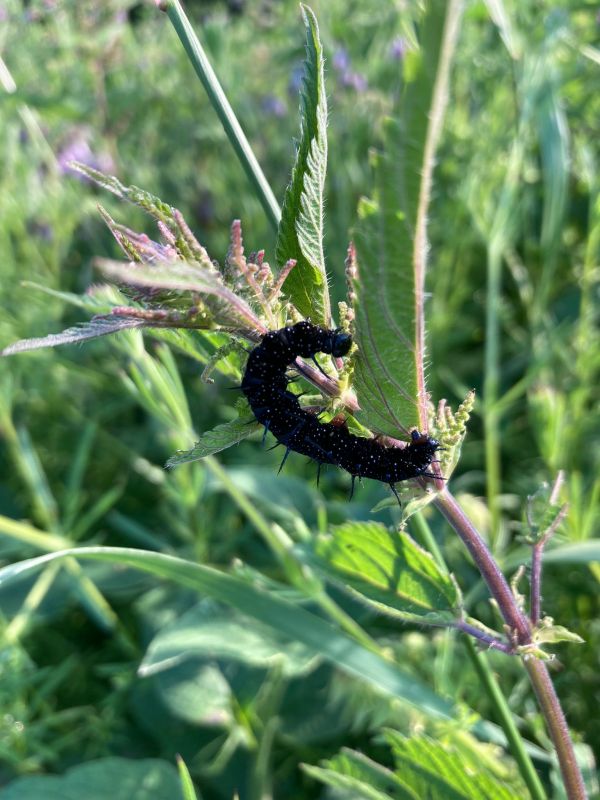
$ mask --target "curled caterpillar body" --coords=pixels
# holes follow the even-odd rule
[[[337,465],[351,474],[353,479],[365,477],[388,483],[393,488],[393,483],[430,474],[428,470],[440,445],[436,440],[413,430],[410,441],[405,447],[386,447],[375,439],[368,439],[351,434],[345,425],[320,422],[317,417],[301,407],[297,396],[287,390],[288,379],[285,370],[298,356],[315,359],[315,355],[320,352],[340,358],[349,352],[352,342],[350,335],[336,330],[329,330],[304,321],[291,326],[267,333],[260,344],[251,351],[241,386],[256,418],[287,450],[282,465],[291,450],[313,458],[320,465],[324,463]]]

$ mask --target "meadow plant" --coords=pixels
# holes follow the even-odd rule
[[[524,541],[530,550],[530,597],[521,594],[522,567],[508,582],[494,553],[494,536],[500,536],[498,495],[489,504],[493,530],[486,541],[448,486],[459,460],[476,394],[468,390],[455,412],[444,399],[433,404],[426,380],[426,277],[428,257],[428,228],[435,162],[445,116],[450,72],[462,18],[461,2],[430,2],[417,27],[394,39],[388,55],[405,73],[402,101],[384,125],[382,149],[372,157],[375,186],[372,197],[362,200],[345,261],[347,295],[334,312],[325,265],[325,183],[328,157],[327,106],[322,45],[314,12],[302,7],[307,39],[301,95],[301,127],[292,174],[281,210],[179,1],[164,0],[158,5],[168,14],[204,86],[277,237],[273,265],[264,250],[246,253],[240,219],[231,223],[227,253],[219,264],[195,235],[181,212],[152,194],[105,174],[91,161],[71,165],[95,184],[144,210],[156,223],[156,239],[116,222],[103,206],[99,211],[127,261],[97,258],[97,267],[112,286],[97,287],[86,296],[85,307],[96,312],[90,321],[41,338],[20,340],[4,349],[6,355],[120,333],[120,348],[133,359],[125,384],[134,398],[169,431],[169,445],[176,451],[167,463],[187,511],[174,511],[183,542],[194,541],[186,521],[195,514],[199,478],[184,465],[200,460],[262,537],[278,563],[282,581],[240,565],[230,573],[160,551],[98,546],[66,547],[58,536],[51,553],[3,568],[0,578],[5,583],[32,570],[55,566],[62,558],[92,596],[78,562],[86,559],[128,566],[174,582],[223,605],[191,613],[182,625],[156,637],[142,660],[142,675],[158,675],[191,653],[237,659],[271,670],[263,688],[267,705],[275,701],[287,679],[304,675],[323,659],[379,693],[376,706],[386,705],[378,735],[392,756],[385,765],[349,748],[305,769],[308,776],[352,797],[547,797],[547,790],[531,759],[547,755],[523,737],[483,652],[493,650],[514,661],[530,679],[557,758],[567,798],[585,798],[586,790],[562,708],[550,678],[551,644],[583,640],[544,614],[542,602],[543,551],[569,513],[562,499],[565,477],[559,470],[550,489],[528,499]],[[426,431],[442,443],[435,479],[420,478],[397,487],[401,505],[396,527],[349,518],[316,534],[300,519],[272,522],[233,479],[214,455],[262,431],[242,396],[227,421],[197,435],[171,348],[200,363],[207,390],[217,374],[239,383],[246,354],[267,332],[304,318],[329,328],[338,325],[352,336],[356,346],[345,360],[333,359],[321,369],[298,359],[295,369],[318,393],[307,400],[331,419],[342,410],[351,429],[368,436],[385,434],[401,445],[411,430]],[[476,719],[468,726],[450,704],[423,683],[409,680],[387,647],[361,623],[365,618],[466,635],[468,652],[501,727]],[[429,506],[437,510],[456,532],[488,590],[494,611],[483,620],[475,618],[428,525]],[[497,317],[488,317],[484,396],[486,436],[498,440]],[[276,724],[272,716],[256,747],[258,756],[248,796],[265,796],[271,781],[266,766]],[[333,73],[343,88],[366,93],[370,84],[340,47],[332,57]],[[505,745],[518,765],[518,777],[488,763],[485,747],[473,738],[463,739],[456,732],[468,727],[481,739]],[[492,285],[507,248],[502,203],[488,252]],[[417,710],[426,731],[398,732],[393,722],[398,700]],[[277,118],[285,112],[280,100],[268,93],[262,102],[265,115]],[[195,796],[190,774],[181,760],[180,775],[187,798]],[[141,329],[157,343],[156,358],[145,351],[138,335]],[[487,467],[497,484],[497,450],[487,450]],[[206,666],[204,690],[219,677]],[[389,497],[375,509],[389,509],[396,501]],[[245,627],[232,610],[254,621]],[[419,543],[406,532],[410,523]]]

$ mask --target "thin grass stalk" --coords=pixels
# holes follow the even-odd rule
[[[211,103],[216,112],[245,172],[250,180],[258,198],[275,233],[277,232],[281,215],[280,207],[266,178],[256,158],[249,142],[229,102],[205,52],[190,22],[178,0],[160,0],[159,7],[166,12],[189,58],[196,73],[200,79]]]
[[[493,245],[488,248],[487,257],[487,277],[483,396],[484,409],[483,414],[486,475],[486,497],[490,515],[490,543],[493,551],[498,541],[501,521],[500,516],[499,498],[501,489],[500,462],[500,446],[498,398],[499,394],[500,375],[499,316],[498,312],[501,296],[502,256],[500,248]]]

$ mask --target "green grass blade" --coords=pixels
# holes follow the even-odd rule
[[[165,0],[161,5],[165,9],[172,24],[185,49],[195,71],[200,79],[228,137],[251,183],[273,229],[277,230],[281,216],[279,205],[243,131],[203,48],[178,0]]]
[[[200,800],[199,794],[197,795],[188,769],[182,757],[177,755],[176,759],[181,785],[183,800]]]
[[[318,323],[329,325],[331,314],[323,249],[324,188],[327,163],[327,107],[322,49],[316,18],[308,7],[302,6],[307,35],[305,68],[301,97],[301,131],[291,181],[286,190],[276,246],[276,258],[280,266],[295,258],[296,264],[283,284],[283,290],[303,315]]]
[[[510,750],[517,763],[522,777],[528,788],[532,800],[545,800],[546,794],[540,779],[534,767],[522,737],[517,727],[511,710],[485,654],[477,649],[471,637],[465,635],[464,640],[466,649],[479,677],[481,683],[492,702],[498,719],[508,739]]]
[[[414,427],[426,430],[427,416],[424,371],[424,287],[426,248],[426,221],[436,146],[439,139],[446,101],[446,90],[451,56],[460,20],[460,3],[433,0],[424,21],[420,50],[410,54],[405,70],[407,81],[400,115],[385,124],[383,152],[375,156],[375,199],[361,203],[358,225],[354,235],[359,275],[357,290],[356,340],[360,348],[355,367],[355,387],[361,411],[358,419],[370,428],[393,435]]]

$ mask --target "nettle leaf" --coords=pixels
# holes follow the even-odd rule
[[[280,266],[293,259],[297,262],[283,284],[283,292],[305,317],[310,317],[314,322],[330,326],[330,304],[323,248],[324,188],[327,164],[327,107],[322,49],[316,18],[308,6],[301,6],[307,34],[306,51],[301,99],[301,131],[291,181],[286,190],[276,244],[276,258]]]
[[[144,327],[150,324],[146,321],[134,318],[118,317],[99,317],[90,321],[67,329],[57,334],[51,334],[43,337],[20,340],[8,346],[1,351],[0,355],[5,356],[46,347],[53,347],[66,344],[78,343],[118,332],[124,330]]]
[[[509,784],[501,780],[491,769],[497,769],[497,763],[490,769],[489,762],[476,749],[456,748],[425,736],[406,737],[394,731],[386,731],[385,737],[393,752],[395,767],[393,771],[354,751],[345,750],[324,763],[322,767],[304,766],[307,772],[327,785],[347,792],[347,796],[370,800],[466,800],[522,800],[528,796],[517,779]]]
[[[551,617],[545,617],[533,632],[533,642],[537,644],[553,644],[566,641],[580,644],[585,642],[579,635],[563,626],[559,625],[554,625]]]
[[[383,150],[374,157],[375,198],[361,203],[354,238],[358,271],[356,314],[356,342],[360,348],[355,361],[354,386],[361,411],[357,416],[368,428],[396,436],[412,427],[421,428],[426,419],[426,395],[424,381],[424,361],[423,286],[427,246],[425,228],[434,155],[444,109],[444,92],[439,90],[447,78],[448,59],[440,60],[446,17],[458,13],[453,3],[433,0],[423,23],[420,49],[408,53],[405,63],[405,87],[398,116],[385,123]]]
[[[503,782],[487,768],[482,760],[478,760],[475,752],[468,756],[464,749],[458,750],[425,736],[405,737],[395,731],[387,731],[386,739],[392,748],[395,764],[395,773],[405,788],[413,792],[415,797],[431,800],[523,800],[529,795],[514,785]]]
[[[157,262],[151,265],[102,259],[98,259],[96,263],[103,273],[112,279],[132,286],[195,293],[201,295],[215,322],[224,325],[241,325],[252,328],[261,326],[257,317],[245,301],[225,286],[219,273],[215,270],[208,269],[203,266],[187,264],[183,262]]]
[[[355,800],[417,800],[416,796],[411,792],[404,789],[396,776],[392,771],[370,759],[361,753],[345,749],[334,757],[324,762],[321,767],[303,765],[303,769],[310,775],[331,788],[343,791],[345,797],[351,797]]]
[[[248,418],[239,418],[220,425],[209,431],[204,432],[191,449],[184,451],[179,451],[168,459],[165,466],[171,468],[187,463],[199,460],[207,456],[221,451],[247,438],[261,428],[259,424]]]
[[[314,547],[321,567],[328,577],[341,584],[357,598],[382,613],[409,621],[437,625],[451,624],[456,618],[455,610],[460,604],[457,589],[448,574],[441,571],[430,554],[419,547],[406,533],[391,531],[381,524],[374,522],[349,522],[333,529],[330,535],[319,537]]]

